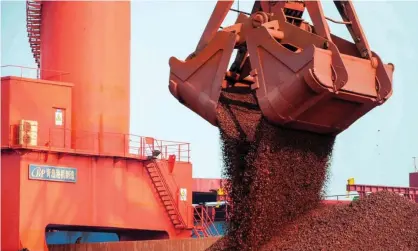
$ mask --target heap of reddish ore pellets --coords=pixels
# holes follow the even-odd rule
[[[400,204],[406,215],[418,217],[417,206],[402,198],[384,194],[365,200],[358,201],[357,207],[322,207],[321,202],[327,179],[327,172],[335,137],[288,129],[272,125],[263,118],[252,91],[236,89],[229,91],[222,91],[218,108],[218,119],[221,136],[225,178],[229,180],[227,188],[231,202],[232,211],[229,216],[228,234],[208,249],[212,251],[225,250],[366,250],[353,248],[353,243],[368,243],[369,250],[387,246],[383,242],[373,241],[379,239],[368,234],[370,226],[379,227],[381,223],[376,218],[382,217],[385,221],[402,222],[405,218],[398,219],[385,212],[387,206],[397,207],[388,203]],[[417,248],[418,234],[418,222],[407,231],[400,230],[401,233],[409,232],[400,239],[404,240],[410,238],[410,242],[395,250],[416,250],[414,249],[401,249],[408,246]],[[392,240],[393,233],[388,230],[389,224],[386,229],[388,239]],[[410,237],[414,232],[416,237],[415,242]],[[338,238],[347,238],[343,242]],[[375,202],[379,198],[380,204]],[[377,207],[370,207],[375,203]],[[396,223],[389,226],[395,227]]]

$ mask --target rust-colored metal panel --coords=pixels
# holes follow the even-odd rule
[[[68,72],[68,75],[62,76],[62,81],[74,83],[72,104],[73,108],[72,117],[72,128],[76,133],[73,138],[73,145],[88,144],[88,141],[75,141],[76,138],[81,136],[82,131],[105,133],[107,132],[129,134],[130,99],[130,1],[108,1],[104,2],[90,1],[42,1],[41,28],[41,69],[48,69]],[[97,146],[107,152],[115,151],[124,147],[124,140],[114,140],[112,144],[102,145]],[[55,75],[41,70],[41,79],[54,79]],[[110,139],[104,139],[100,142],[108,141]],[[86,148],[93,147],[89,144]],[[45,100],[49,97],[45,95]]]
[[[69,226],[89,226],[98,229],[102,227],[112,228],[114,232],[125,230],[157,230],[166,233],[170,239],[188,238],[191,234],[191,229],[175,229],[156,192],[152,187],[151,180],[139,160],[128,160],[115,162],[112,158],[70,155],[63,153],[43,153],[27,151],[23,157],[18,154],[5,154],[6,150],[2,150],[1,166],[2,176],[2,219],[10,219],[2,221],[3,237],[2,245],[7,247],[0,250],[10,251],[25,247],[30,250],[39,251],[47,250],[45,242],[45,228],[50,224]],[[75,183],[30,179],[29,164],[63,168],[77,168],[77,178]],[[177,186],[192,191],[192,169],[190,163],[177,163],[178,167],[174,169],[172,175],[168,174],[168,170],[162,171],[174,196],[178,197]],[[188,211],[191,206],[192,193],[187,192],[187,201],[178,202],[179,210],[184,218],[190,226],[194,215]],[[136,236],[137,240],[143,236]]]
[[[409,176],[409,186],[412,187],[418,187],[418,172],[412,172],[414,173],[410,173]]]
[[[20,157],[18,153],[13,151],[1,151],[1,164],[0,168],[1,172],[1,182],[0,184],[1,190],[1,241],[0,250],[5,251],[17,250],[19,246],[19,239],[20,239],[18,226],[20,221],[19,216],[20,199],[18,195],[20,188],[20,169],[15,167],[19,166]]]
[[[193,178],[193,192],[209,192],[212,190],[217,190],[221,188],[222,186],[222,182],[225,182],[225,180],[219,179],[199,178]]]
[[[173,57],[169,59],[170,69],[169,88],[173,96],[183,104],[213,125],[217,125],[216,108],[221,90],[234,86],[254,90],[257,96],[258,104],[265,118],[271,122],[285,127],[325,134],[339,134],[375,107],[384,103],[392,94],[393,64],[384,64],[378,55],[371,50],[351,1],[334,1],[337,8],[353,39],[354,43],[332,35],[326,21],[320,1],[276,2],[262,1],[254,7],[252,13],[240,13],[235,24],[224,28],[215,34],[223,20],[232,1],[223,3],[219,1],[214,10],[197,48],[184,62]],[[232,49],[238,49],[237,56],[231,67],[227,69]],[[309,13],[313,26],[302,19],[305,8]]]
[[[140,241],[122,242],[100,243],[79,244],[63,245],[50,245],[49,248],[50,251],[104,251],[102,250],[111,251],[201,251],[205,250],[220,238],[199,238],[197,239],[190,239],[168,240]]]
[[[409,186],[412,187],[418,188],[418,172],[414,172],[409,174]],[[418,195],[415,199],[416,202],[418,202]]]
[[[70,142],[71,130],[65,130],[66,126],[70,127],[72,120],[71,114],[72,110],[71,102],[72,94],[72,84],[63,82],[14,77],[10,76],[1,78],[2,90],[7,90],[2,95],[2,112],[5,112],[5,120],[2,119],[2,146],[10,146],[17,145],[18,133],[17,126],[21,120],[32,120],[38,122],[37,130],[38,146],[50,147],[67,148],[71,146]],[[55,107],[66,113],[66,117],[63,126],[57,126],[55,122]]]

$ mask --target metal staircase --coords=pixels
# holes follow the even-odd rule
[[[41,41],[41,26],[42,6],[42,2],[38,0],[27,0],[26,5],[26,13],[27,29],[29,41],[33,56],[37,65],[38,69],[40,68]],[[39,71],[38,72],[38,78],[39,76]]]
[[[159,165],[164,163],[154,159],[146,163],[145,167],[159,196],[174,227],[178,229],[186,229],[187,225],[184,221],[179,211],[178,207],[169,187],[166,182],[162,173]]]
[[[168,169],[168,162],[159,149],[161,148],[155,141],[153,138],[147,138],[144,145],[145,149],[144,153],[146,153],[148,159],[145,163],[145,167],[149,175],[154,187],[158,194],[161,201],[164,206],[169,217],[173,225],[176,229],[191,229],[193,234],[199,237],[220,236],[217,230],[205,208],[194,207],[193,213],[194,221],[192,228],[188,228],[188,226],[184,220],[179,210],[176,199],[167,183],[161,170],[162,169]],[[191,205],[187,205],[186,201],[182,201],[187,209],[189,209]],[[158,160],[156,155],[153,154],[158,151],[161,160]],[[176,190],[179,189],[174,180]]]

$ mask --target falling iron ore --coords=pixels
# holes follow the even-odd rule
[[[322,197],[335,137],[288,129],[272,125],[263,118],[256,101],[255,95],[252,91],[243,92],[234,90],[230,92],[225,91],[221,94],[218,110],[218,118],[221,137],[224,167],[224,175],[229,181],[227,190],[231,199],[232,211],[229,216],[229,225],[227,235],[209,248],[210,251],[225,250],[376,250],[418,250],[418,216],[417,205],[405,200],[397,195],[381,193],[360,200],[349,206],[339,206],[325,207],[320,204]]]
[[[232,211],[230,217],[227,237],[210,248],[213,250],[255,250],[270,240],[278,229],[302,214],[316,207],[321,199],[322,189],[326,180],[328,163],[334,142],[334,137],[287,129],[271,125],[262,117],[253,92],[243,93],[222,93],[218,110],[218,118],[222,142],[223,159],[225,168],[224,175],[229,181],[227,189],[232,202]]]

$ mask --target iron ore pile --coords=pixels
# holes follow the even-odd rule
[[[229,194],[232,211],[229,215],[228,234],[213,245],[208,250],[212,251],[225,250],[375,250],[418,250],[418,205],[398,195],[389,193],[378,193],[367,197],[349,205],[325,206],[321,204],[328,175],[328,168],[334,143],[335,137],[288,129],[269,124],[262,116],[256,101],[255,92],[236,89],[222,92],[218,108],[218,118],[221,137],[224,166],[224,175],[229,181],[226,188]]]

